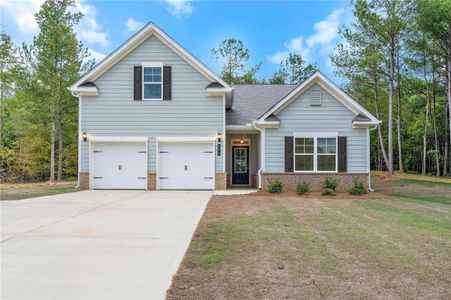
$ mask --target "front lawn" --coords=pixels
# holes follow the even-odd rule
[[[363,199],[339,196],[335,198],[301,198],[292,194],[270,195],[261,192],[252,195],[232,196],[214,196],[210,202],[194,236],[188,251],[168,293],[168,299],[312,299],[335,298],[401,298],[450,299],[451,267],[451,183],[425,183],[425,180],[394,177],[389,179],[376,177],[374,181],[375,190],[381,191]]]
[[[42,183],[36,183],[14,184],[1,184],[0,187],[1,192],[0,195],[0,200],[17,200],[38,197],[58,194],[79,191],[74,187],[78,184],[75,182],[44,182]]]

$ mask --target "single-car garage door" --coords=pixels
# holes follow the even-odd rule
[[[94,142],[92,145],[92,188],[97,189],[147,189],[147,154],[145,142]]]
[[[214,151],[212,142],[199,142],[195,143],[159,143],[158,175],[158,183],[159,189],[205,189],[210,190],[214,189]]]

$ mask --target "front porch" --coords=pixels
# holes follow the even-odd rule
[[[226,162],[227,184],[227,188],[258,188],[258,171],[260,168],[260,133],[257,131],[231,131],[226,133]]]

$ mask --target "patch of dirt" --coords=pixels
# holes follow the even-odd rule
[[[208,241],[209,227],[219,223],[225,223],[237,216],[255,216],[264,211],[285,209],[294,214],[295,221],[280,222],[272,227],[277,234],[266,239],[256,240],[247,232],[241,232],[245,237],[249,236],[249,245],[235,253],[232,260],[225,261],[218,270],[210,270],[194,264],[202,248],[189,248],[167,294],[167,299],[319,299],[331,298],[348,299],[402,298],[433,299],[446,298],[451,295],[442,279],[436,279],[429,270],[423,269],[424,275],[412,274],[410,265],[392,266],[384,263],[384,258],[377,256],[377,260],[383,263],[382,267],[372,260],[372,255],[379,255],[388,249],[387,243],[395,245],[420,261],[425,260],[423,247],[419,245],[420,249],[408,249],[409,245],[398,245],[407,240],[397,241],[392,239],[397,237],[391,235],[390,226],[399,224],[383,224],[379,227],[374,219],[368,219],[372,215],[349,217],[333,210],[337,207],[357,207],[364,209],[357,201],[388,200],[388,196],[378,193],[372,193],[361,196],[352,196],[344,193],[333,197],[325,197],[316,192],[301,196],[289,191],[278,194],[271,194],[264,191],[260,191],[252,194],[229,196],[214,196],[210,201],[192,240],[192,244],[202,245]],[[356,236],[356,240],[345,240],[341,237],[334,238],[333,230],[352,230],[359,227],[358,233],[369,233]],[[306,230],[313,235],[310,239],[301,234],[298,239],[288,234],[298,234],[298,230]],[[377,246],[371,244],[372,234],[385,243]],[[361,244],[352,249],[354,242]],[[310,251],[321,249],[319,254]],[[431,267],[431,262],[424,266]],[[397,229],[398,235],[403,233]],[[311,248],[318,244],[319,248]],[[368,240],[369,244],[361,242]]]
[[[76,183],[69,181],[48,181],[46,182],[26,183],[1,183],[0,185],[0,189],[4,189],[9,188],[7,189],[24,188],[47,187],[58,186],[63,186],[76,185]]]

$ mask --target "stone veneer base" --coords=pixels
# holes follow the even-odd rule
[[[262,173],[262,189],[267,189],[269,179],[279,178],[283,184],[283,189],[295,190],[297,185],[301,181],[307,181],[310,185],[310,191],[316,192],[321,190],[322,181],[327,177],[338,178],[340,181],[337,191],[340,192],[347,192],[353,185],[353,179],[361,180],[365,185],[368,189],[368,185],[369,173],[300,173],[268,173]]]
[[[82,190],[88,190],[90,189],[89,182],[89,172],[80,172],[79,175],[79,189]]]
[[[215,190],[223,190],[227,189],[227,173],[215,173]]]

